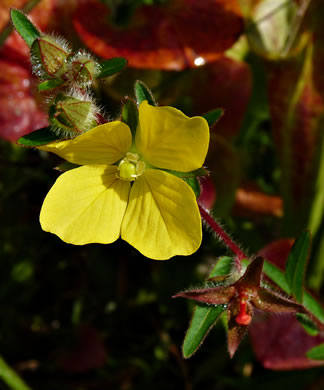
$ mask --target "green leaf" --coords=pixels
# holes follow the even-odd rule
[[[50,127],[46,127],[48,128],[43,128],[35,131],[24,136],[18,139],[17,143],[22,146],[33,147],[35,147],[48,144],[48,143],[62,139],[62,136],[58,135],[52,131]]]
[[[121,71],[127,66],[127,61],[125,58],[121,57],[115,57],[100,63],[100,72],[98,76],[95,78],[103,78],[108,77],[120,72]]]
[[[24,13],[16,9],[11,9],[11,19],[14,26],[19,35],[22,37],[29,47],[31,47],[33,43],[41,34]]]
[[[192,318],[183,343],[182,349],[183,357],[188,358],[194,354],[200,346],[225,309],[223,306],[203,306],[197,305],[194,310]],[[213,278],[219,276],[224,276],[229,274],[232,268],[233,259],[229,257],[225,256],[220,258],[215,265],[208,278]]]
[[[307,333],[312,336],[316,336],[319,332],[319,331],[316,325],[306,314],[300,313],[296,313],[296,317]]]
[[[201,193],[201,190],[200,183],[197,178],[193,177],[188,177],[190,178],[183,178],[184,181],[191,187],[194,192],[196,196],[196,198],[200,198],[199,197]]]
[[[164,170],[167,172],[175,176],[182,178],[192,178],[204,176],[208,176],[209,175],[209,171],[206,169],[202,167],[193,171],[186,172],[182,172],[170,170]]]
[[[226,276],[230,274],[233,268],[233,258],[228,256],[222,256],[216,263],[212,271],[209,276],[209,279],[219,276]]]
[[[37,87],[38,91],[45,91],[50,90],[56,88],[64,83],[64,81],[63,80],[55,79],[49,79],[51,80],[46,80],[40,83]]]
[[[323,323],[324,323],[324,310],[321,304],[309,293],[305,291],[302,304],[315,316]]]
[[[137,80],[135,83],[135,94],[138,106],[139,105],[144,101],[147,100],[149,104],[155,106],[157,105],[154,98],[152,93],[146,85],[141,81]]]
[[[264,263],[263,272],[286,293],[289,294],[290,289],[286,280],[285,274],[275,266],[270,263],[266,261]],[[312,297],[312,295],[305,290],[302,303],[306,309],[307,309],[316,317],[322,322],[324,323],[324,310],[320,303],[316,301],[316,299]]]
[[[274,282],[284,291],[288,293],[289,289],[284,273],[278,268],[272,264],[266,261],[265,260],[263,268],[263,272]]]
[[[224,310],[223,306],[212,307],[206,306],[201,306],[197,305],[194,310],[193,316],[184,340],[182,348],[182,353],[184,358],[188,358],[192,356],[197,350],[200,346]]]
[[[203,117],[204,118],[207,120],[209,126],[211,127],[220,119],[224,112],[223,109],[218,108],[208,112],[209,113],[204,114]]]
[[[127,99],[123,106],[122,111],[122,121],[128,125],[133,135],[134,139],[135,135],[138,123],[138,109],[134,101],[130,99]]]
[[[324,343],[318,345],[307,351],[306,355],[309,359],[318,360],[324,360]]]
[[[311,241],[310,235],[310,231],[304,231],[296,240],[289,254],[286,265],[286,278],[289,288],[289,293],[295,298],[297,302],[301,303],[303,299],[304,283],[304,279],[306,268],[307,262],[309,257]]]

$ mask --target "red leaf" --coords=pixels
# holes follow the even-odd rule
[[[32,82],[30,72],[18,63],[14,63],[0,59],[0,121],[1,125],[0,130],[0,136],[11,141],[15,141],[20,137],[25,134],[48,125],[47,118],[45,114],[40,109],[31,93],[31,86]]]
[[[256,313],[254,320],[250,328],[250,334],[253,348],[257,358],[263,365],[266,368],[277,370],[286,370],[307,368],[322,364],[322,363],[310,360],[305,357],[307,350],[324,341],[324,336],[318,336],[314,337],[307,334],[295,317],[292,315],[269,315]],[[258,252],[258,254],[284,270],[286,260],[294,242],[294,239],[281,239],[271,243]]]
[[[231,138],[239,132],[251,93],[252,81],[250,69],[246,63],[237,61],[223,56],[216,61],[201,68],[197,69],[193,75],[192,86],[190,93],[192,97],[192,105],[193,113],[199,115],[203,114],[215,108],[224,108],[224,114],[217,123],[214,128],[214,132],[227,138]]]
[[[101,339],[98,331],[93,326],[83,326],[78,329],[77,339],[77,344],[68,352],[60,358],[60,364],[65,371],[70,372],[80,372],[92,370],[103,366],[105,363],[107,355],[105,347]]]
[[[269,89],[269,100],[275,141],[279,156],[282,170],[282,184],[284,204],[284,235],[297,235],[309,222],[315,197],[320,193],[321,189],[317,184],[323,132],[322,121],[324,110],[324,95],[322,90],[323,82],[323,42],[321,38],[324,34],[324,30],[321,16],[323,12],[323,4],[320,0],[311,3],[313,7],[310,12],[311,17],[307,18],[305,24],[308,40],[299,52],[284,60],[268,63]]]
[[[294,242],[294,239],[287,238],[285,239],[280,239],[272,242],[263,248],[258,252],[258,255],[263,257],[270,262],[277,266],[284,271],[285,267],[286,259],[287,259],[290,251]]]
[[[0,4],[0,30],[2,30],[9,21],[10,17],[9,10],[11,8],[21,8],[26,4],[28,0],[2,0]]]
[[[213,206],[215,202],[217,197],[216,192],[216,190],[212,180],[210,177],[202,177],[201,179],[200,177],[201,189],[201,193],[198,200],[201,205],[208,210],[210,210]]]
[[[236,0],[188,0],[175,0],[164,6],[143,6],[137,9],[128,27],[124,29],[114,27],[108,23],[109,12],[108,7],[95,0],[89,0],[80,4],[73,21],[76,29],[84,43],[99,56],[106,58],[121,56],[127,58],[130,66],[148,69],[179,70],[196,66],[195,61],[198,57],[202,57],[205,62],[212,61],[216,59],[237,40],[243,29],[243,22],[240,10]]]
[[[1,125],[0,132],[1,137],[11,141],[15,141],[20,137],[25,134],[48,125],[47,118],[38,105],[33,94],[34,90],[34,79],[31,74],[30,70],[29,53],[29,48],[20,36],[14,31],[8,38],[0,51],[0,121]],[[29,16],[33,22],[42,30],[46,28],[52,16],[52,12],[54,8],[54,0],[42,0],[31,12]],[[25,0],[6,0],[0,4],[0,29],[4,27],[9,20],[9,11],[10,7],[21,8],[29,1]]]
[[[266,194],[260,191],[254,184],[247,183],[241,185],[238,189],[236,193],[235,202],[233,212],[235,215],[247,217],[262,218],[266,215],[281,217],[283,213],[282,206],[282,200],[279,196],[271,195]]]
[[[231,143],[216,133],[216,131],[218,124],[216,124],[215,132],[211,132],[210,145],[206,161],[207,170],[210,170],[210,178],[216,190],[216,200],[214,205],[213,203],[213,210],[216,216],[223,216],[230,212],[233,205],[236,190],[239,183],[240,175],[240,169],[238,153]],[[202,196],[205,196],[203,191]]]
[[[323,342],[324,336],[319,336],[313,337],[308,335],[294,316],[282,315],[264,315],[259,313],[255,315],[254,320],[250,328],[250,335],[252,342],[253,348],[257,358],[265,368],[276,370],[284,370],[303,369],[324,364],[323,362],[311,360],[305,357],[306,352],[311,348]]]
[[[44,30],[47,26],[51,18],[51,12],[54,7],[54,0],[43,0],[30,12],[29,16],[33,22],[36,24],[39,29]],[[10,17],[10,8],[14,8],[21,9],[30,1],[28,0],[2,0],[0,4],[0,30],[2,30],[9,21]]]

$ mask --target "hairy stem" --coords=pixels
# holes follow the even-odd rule
[[[245,259],[248,257],[230,237],[222,228],[213,218],[203,206],[198,203],[199,210],[202,218],[210,227],[217,235],[227,248],[231,250],[235,256],[236,266],[240,269],[241,267],[241,263],[240,265],[241,260]]]

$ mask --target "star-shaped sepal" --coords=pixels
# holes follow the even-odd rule
[[[228,278],[214,287],[210,287],[181,292],[173,297],[182,297],[194,300],[203,304],[216,305],[226,305],[228,326],[228,348],[230,356],[233,356],[245,335],[252,320],[254,308],[268,312],[279,313],[305,313],[305,308],[288,298],[281,296],[279,292],[264,286],[261,282],[264,258],[258,257],[251,262],[242,276],[233,283],[228,283]]]

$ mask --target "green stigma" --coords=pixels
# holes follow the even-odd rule
[[[118,166],[118,172],[119,170],[118,176],[120,179],[130,181],[134,181],[137,177],[142,175],[144,172],[145,168],[145,164],[144,162],[139,160],[139,158],[138,154],[127,152],[125,158],[121,160]]]

